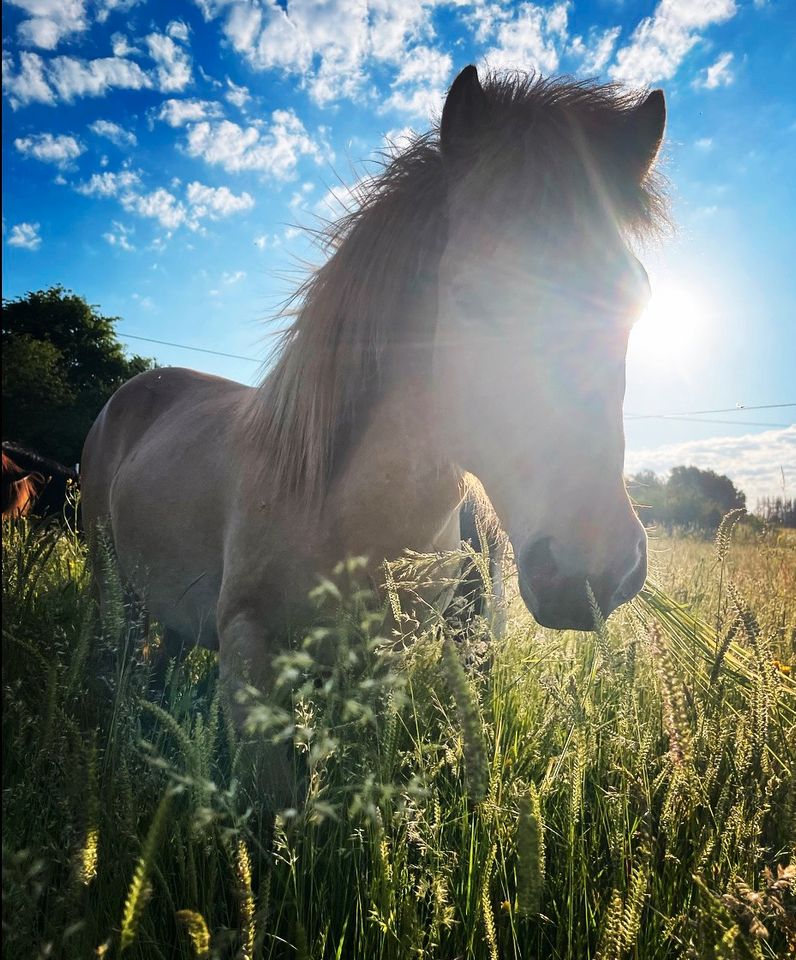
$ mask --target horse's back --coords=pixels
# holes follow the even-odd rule
[[[247,389],[236,382],[182,368],[161,368],[142,373],[123,384],[113,395],[97,417],[84,444],[81,466],[83,508],[85,521],[90,522],[111,515],[110,497],[114,480],[125,463],[146,456],[147,447],[154,452],[160,447],[164,455],[159,460],[156,455],[147,465],[153,481],[165,474],[177,458],[180,437],[196,432],[197,427],[212,425],[197,423],[204,410],[223,405],[224,399]]]

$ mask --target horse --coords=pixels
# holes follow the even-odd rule
[[[43,518],[64,517],[70,491],[74,490],[78,482],[77,469],[69,467],[12,442],[2,441],[2,519],[32,514]]]
[[[344,556],[365,556],[374,585],[384,584],[383,562],[406,551],[442,551],[458,547],[462,477],[471,473],[482,483],[513,548],[522,600],[541,626],[585,631],[594,627],[594,602],[604,617],[637,594],[646,577],[646,537],[626,492],[623,478],[625,354],[630,328],[649,295],[649,281],[632,251],[634,238],[656,235],[667,214],[653,167],[664,135],[666,109],[662,91],[632,92],[614,85],[517,73],[484,77],[471,65],[458,74],[447,95],[439,124],[410,144],[361,185],[357,207],[327,228],[327,260],[307,277],[286,309],[294,322],[280,334],[271,366],[255,388],[180,367],[140,373],[113,394],[89,432],[82,455],[82,506],[86,526],[105,526],[121,571],[164,627],[183,644],[218,649],[221,681],[232,702],[245,683],[267,692],[275,680],[274,658],[315,613],[307,594]]]
[[[2,455],[2,520],[25,516],[29,513],[34,502],[38,491],[44,482],[44,477],[37,473],[26,472],[11,459],[3,448]]]

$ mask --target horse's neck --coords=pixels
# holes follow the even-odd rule
[[[385,365],[384,385],[335,483],[332,498],[338,531],[347,548],[357,548],[374,556],[395,556],[404,549],[429,550],[450,547],[451,517],[460,500],[460,472],[447,455],[437,433],[431,398],[429,365],[416,353],[416,347],[397,348]]]

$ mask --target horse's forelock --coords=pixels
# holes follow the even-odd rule
[[[515,200],[529,199],[548,216],[557,206],[576,206],[589,211],[583,200],[597,198],[623,231],[641,239],[657,235],[668,227],[667,207],[661,178],[652,164],[634,170],[623,156],[623,149],[632,130],[634,117],[647,98],[646,91],[629,90],[620,85],[542,77],[532,73],[488,74],[482,83],[487,106],[481,126],[472,133],[477,142],[469,150],[473,166],[464,173],[472,200],[484,195],[484,189],[502,175],[516,192]]]

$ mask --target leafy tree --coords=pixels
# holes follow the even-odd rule
[[[710,470],[704,470],[691,466],[680,466],[673,468],[668,478],[662,478],[649,471],[645,471],[630,478],[629,488],[638,505],[641,518],[646,524],[657,524],[667,528],[683,527],[706,532],[715,530],[726,513],[734,509],[746,506],[745,494],[737,489],[730,478]]]
[[[83,298],[58,285],[11,301],[3,301],[2,338],[2,434],[4,439],[12,440],[68,464],[79,461],[84,439],[93,421],[106,401],[121,384],[138,373],[154,367],[154,361],[136,355],[127,357],[115,334],[114,325],[118,318],[104,316]]]
[[[704,470],[691,466],[679,466],[672,469],[667,486],[667,494],[671,514],[670,523],[691,526],[701,529],[713,529],[717,528],[723,516],[730,510],[746,507],[746,497],[727,476],[718,474],[711,470]]]

